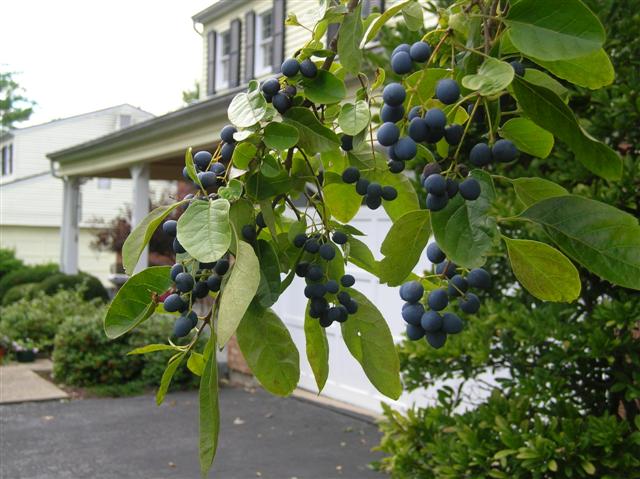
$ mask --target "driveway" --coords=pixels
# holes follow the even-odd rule
[[[161,407],[157,407],[151,395],[127,398],[40,402],[0,406],[0,477],[4,479],[33,479],[92,478],[96,479],[155,478],[198,478],[198,413],[197,392],[170,393]],[[378,443],[379,433],[371,419],[297,398],[277,398],[263,391],[228,387],[222,389],[220,398],[222,419],[218,452],[210,477],[229,479],[273,478],[282,479],[377,478],[384,477],[370,470],[367,464],[379,456],[370,449]]]

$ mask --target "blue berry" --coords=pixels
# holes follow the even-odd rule
[[[458,182],[453,179],[447,178],[446,183],[447,185],[446,190],[448,198],[451,199],[455,197],[459,190]]]
[[[440,311],[444,309],[448,304],[448,298],[447,291],[441,288],[431,291],[428,296],[427,303],[430,309],[436,311]]]
[[[320,248],[320,245],[316,239],[312,238],[306,241],[304,245],[304,249],[308,252],[314,254],[318,252]]]
[[[406,92],[402,85],[398,83],[389,83],[383,90],[383,101],[387,104],[393,106],[397,106],[401,105],[404,101],[406,97]]]
[[[443,314],[443,320],[442,329],[444,333],[451,334],[456,334],[462,331],[464,324],[460,317],[453,313],[447,312]]]
[[[377,132],[377,139],[380,144],[384,146],[390,146],[394,144],[398,141],[400,133],[399,128],[394,124],[396,123],[387,122],[380,126]]]
[[[442,316],[438,313],[434,311],[427,311],[421,316],[420,323],[423,329],[427,332],[434,332],[439,331],[442,327]]]
[[[185,303],[182,299],[179,294],[174,293],[166,297],[163,303],[164,309],[168,312],[176,312],[184,308]]]
[[[448,196],[444,195],[435,195],[431,193],[427,193],[426,204],[427,209],[434,212],[439,211],[443,209],[447,206],[448,202]]]
[[[459,303],[460,309],[464,312],[470,314],[475,314],[479,310],[480,306],[480,301],[477,295],[473,293],[467,293],[465,297],[460,298]]]
[[[198,178],[204,189],[208,189],[216,186],[217,182],[217,177],[214,172],[209,171],[198,173]]]
[[[191,319],[186,316],[181,316],[176,319],[174,324],[174,328],[173,333],[174,336],[179,338],[187,336],[193,328],[193,324]]]
[[[428,110],[424,117],[424,119],[429,129],[436,130],[444,129],[447,123],[447,119],[445,113],[441,109],[437,108],[433,108]]]
[[[173,242],[173,249],[176,254],[181,254],[186,253],[186,251],[182,245],[180,243],[176,237]]]
[[[396,106],[391,106],[383,103],[380,113],[380,117],[383,122],[390,122],[395,123],[403,119],[404,115],[404,108],[402,105]]]
[[[214,270],[217,274],[221,276],[225,275],[231,265],[227,259],[221,259],[216,262],[216,263]]]
[[[444,132],[444,136],[446,141],[449,145],[458,145],[461,140],[463,135],[464,129],[461,125],[457,124],[453,124],[445,128]]]
[[[280,114],[283,114],[291,107],[292,103],[291,98],[285,94],[279,92],[273,96],[272,101],[273,105]]]
[[[198,281],[195,285],[193,289],[193,295],[197,298],[203,298],[207,296],[209,292],[209,289],[205,281]]]
[[[481,187],[479,182],[474,178],[468,178],[459,184],[459,190],[462,197],[467,200],[472,201],[476,200],[480,196],[481,192]]]
[[[313,298],[322,298],[326,293],[326,289],[324,285],[319,283],[311,284],[306,286],[304,290],[304,296],[310,299]]]
[[[399,75],[403,75],[410,72],[412,70],[413,66],[411,57],[409,53],[401,51],[397,53],[391,57],[391,67],[394,72]]]
[[[424,313],[424,306],[419,302],[417,303],[405,303],[402,309],[402,316],[405,321],[410,324],[416,325],[420,325],[421,318]]]
[[[524,76],[525,72],[525,68],[523,64],[520,62],[516,60],[510,62],[510,64],[514,70],[515,74],[519,76]]]
[[[435,349],[439,349],[443,347],[446,342],[447,336],[446,332],[440,331],[432,332],[425,334],[427,342]]]
[[[466,279],[469,285],[474,288],[486,289],[490,289],[492,282],[490,274],[486,270],[482,268],[475,268],[469,272]]]
[[[206,282],[208,287],[210,291],[215,292],[219,291],[221,286],[222,281],[222,277],[217,274],[214,273],[208,277]]]
[[[301,233],[295,236],[293,242],[294,246],[298,248],[302,248],[305,244],[307,240],[307,236],[305,234]]]
[[[225,143],[220,150],[221,160],[227,163],[231,161],[235,148],[235,144],[227,143]]]
[[[365,178],[360,178],[356,183],[356,191],[359,195],[363,196],[367,194],[367,189],[370,181]]]
[[[177,221],[173,220],[168,220],[166,221],[165,221],[162,227],[164,233],[170,236],[175,237],[177,233]]]
[[[438,82],[436,86],[435,94],[437,99],[443,103],[449,105],[455,103],[458,99],[460,95],[460,89],[456,81],[449,79],[443,79]]]
[[[470,151],[469,157],[469,161],[475,166],[481,167],[489,164],[492,160],[492,156],[490,147],[485,143],[479,143],[474,145]]]
[[[419,106],[414,106],[409,112],[407,118],[409,122],[415,118],[423,116],[422,115],[422,108]]]
[[[515,160],[517,156],[518,152],[517,147],[510,141],[505,139],[501,139],[496,141],[492,148],[492,156],[496,161],[501,162],[509,162]]]
[[[323,277],[323,270],[320,266],[316,265],[311,265],[308,270],[306,277],[311,281],[318,281],[322,279]]]
[[[457,273],[456,275],[452,277],[449,281],[447,292],[450,297],[456,297],[461,295],[465,293],[468,289],[468,283],[466,279]]]
[[[436,265],[436,274],[443,275],[449,279],[451,279],[456,273],[457,265],[450,261],[445,261]]]
[[[303,76],[308,78],[312,78],[316,77],[318,70],[317,65],[310,59],[306,59],[300,63],[299,68],[300,71]]]
[[[347,291],[342,291],[336,295],[337,298],[340,303],[344,305],[348,304],[351,300],[351,298]]]
[[[218,162],[211,164],[210,171],[213,172],[217,177],[223,176],[226,172],[226,168],[224,164]]]
[[[257,237],[257,234],[254,226],[252,225],[244,225],[241,230],[242,237],[247,241],[251,243],[255,241]]]
[[[367,190],[367,195],[370,197],[378,197],[382,195],[382,188],[380,184],[376,182],[372,182],[368,185]]]
[[[342,179],[344,183],[351,184],[356,183],[360,178],[360,172],[358,168],[354,167],[348,167],[343,171],[342,175]]]
[[[226,143],[234,143],[235,141],[234,137],[233,136],[237,131],[237,130],[234,126],[230,125],[226,125],[221,131],[220,136],[221,140],[225,142]]]
[[[331,294],[335,294],[338,293],[339,289],[339,285],[337,281],[332,279],[332,280],[327,281],[325,284],[326,291]]]
[[[445,129],[443,128],[429,128],[427,137],[425,141],[428,143],[433,144],[437,143],[439,141],[444,137],[445,133]]]
[[[404,52],[409,53],[410,51],[410,45],[405,43],[398,45],[392,52],[391,56],[393,56],[399,52]]]
[[[262,92],[272,97],[280,91],[280,84],[278,78],[272,78],[265,81],[262,85]]]
[[[297,60],[293,58],[289,58],[284,61],[281,66],[281,71],[283,75],[287,77],[291,77],[295,76],[298,72],[300,68],[300,64]]]
[[[398,195],[397,191],[394,187],[390,186],[386,186],[382,187],[382,198],[386,201],[392,201],[396,199]]]
[[[417,303],[422,297],[424,293],[424,287],[420,282],[416,281],[411,281],[403,284],[400,288],[400,295],[401,299],[410,303]]]
[[[435,264],[442,263],[446,259],[446,255],[436,243],[432,241],[427,247],[426,253],[427,257],[431,263]]]
[[[421,339],[425,334],[425,332],[420,325],[407,324],[406,329],[407,338],[413,341]]]
[[[358,305],[357,301],[352,298],[351,298],[349,302],[345,305],[348,313],[352,315],[355,314],[358,310]]]
[[[183,293],[186,293],[192,290],[194,286],[194,279],[190,274],[186,272],[182,272],[177,275],[175,279],[176,287],[177,290]]]
[[[343,151],[351,151],[353,148],[353,137],[349,135],[343,134],[341,137],[341,147]]]
[[[210,152],[202,150],[204,151],[199,151],[193,156],[193,160],[195,165],[199,170],[203,171],[207,169],[212,158],[212,154]]]
[[[352,275],[348,274],[346,274],[341,277],[340,282],[343,287],[347,288],[353,286],[355,283],[355,279]]]
[[[425,120],[419,117],[416,117],[411,120],[409,124],[408,131],[409,136],[416,142],[422,142],[426,140],[428,135],[428,128]]]
[[[423,184],[426,190],[430,193],[434,195],[440,196],[446,194],[446,179],[442,175],[438,174],[432,174],[426,178]]]
[[[416,143],[412,138],[408,137],[402,137],[397,141],[393,147],[394,154],[397,158],[397,160],[404,161],[408,161],[415,157],[417,153],[417,147]]]
[[[172,267],[170,271],[170,277],[172,281],[175,281],[176,276],[180,273],[184,272],[184,267],[181,263],[177,263],[172,266]]]
[[[409,51],[412,60],[416,62],[424,62],[428,60],[431,54],[431,49],[427,42],[419,41],[412,44]]]
[[[326,244],[321,245],[319,249],[319,253],[322,258],[328,261],[330,261],[334,258],[336,254],[335,249],[333,245],[329,243],[324,243]]]
[[[396,174],[402,172],[405,168],[405,164],[403,161],[397,160],[392,160],[388,162],[389,171]]]
[[[346,308],[342,305],[338,306],[330,307],[327,312],[328,319],[332,321],[340,322],[344,322],[347,318],[347,312]]]
[[[365,198],[365,203],[367,207],[373,210],[375,210],[381,206],[382,202],[382,197],[380,196],[372,196],[366,195]]]
[[[335,231],[332,236],[333,241],[337,244],[342,245],[342,244],[346,244],[348,240],[348,236],[343,232],[339,231]]]
[[[313,318],[319,318],[326,313],[329,307],[328,301],[323,297],[321,298],[311,298],[309,304],[309,315]]]

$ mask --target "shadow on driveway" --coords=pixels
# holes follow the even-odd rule
[[[198,411],[197,392],[181,392],[168,395],[163,406],[157,407],[152,396],[110,399],[89,399],[67,402],[28,403],[0,406],[0,477],[9,479],[116,478],[198,478]],[[371,420],[296,398],[277,398],[261,390],[253,392],[228,387],[220,390],[221,416],[220,442],[215,463],[210,477],[224,479],[250,479],[255,478],[296,479],[363,478],[384,477],[370,470],[366,465],[379,456],[370,450],[378,443],[379,432]]]

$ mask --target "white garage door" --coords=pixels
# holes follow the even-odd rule
[[[342,340],[340,326],[335,323],[326,330],[329,344],[329,376],[322,394],[354,405],[376,411],[380,411],[380,401],[384,401],[404,410],[413,403],[423,404],[426,399],[424,392],[405,394],[397,401],[392,401],[382,395],[370,384],[358,362],[352,357]],[[304,312],[306,301],[303,291],[305,285],[304,280],[297,278],[274,307],[289,329],[301,355],[301,372],[300,387],[317,393],[314,377],[306,358],[304,328]],[[363,270],[349,264],[346,271],[356,278],[356,288],[368,297],[379,309],[387,321],[396,342],[400,341],[405,327],[400,312],[403,303],[398,294],[398,288],[392,288],[379,284],[375,277]],[[352,225],[368,235],[360,239],[367,244],[377,259],[381,259],[380,246],[391,225],[390,220],[382,209],[372,211],[363,207],[357,216],[351,221]],[[420,271],[430,265],[423,254],[416,271]]]

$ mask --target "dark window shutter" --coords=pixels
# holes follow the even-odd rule
[[[336,35],[339,29],[340,24],[336,23],[333,23],[328,25],[326,35],[326,45],[327,49],[329,47],[332,40]]]
[[[255,55],[255,12],[251,11],[246,13],[245,18],[245,71],[244,78],[245,82],[249,82],[254,77]]]
[[[273,72],[279,72],[282,63],[284,59],[285,40],[284,36],[285,20],[285,0],[273,0],[273,13],[272,17],[274,22],[273,29]]]
[[[230,42],[229,65],[230,69],[229,74],[229,86],[234,87],[240,85],[240,59],[241,37],[241,23],[239,19],[235,19],[231,22],[230,33]]]
[[[216,46],[216,36],[217,36],[215,31],[210,31],[207,35],[207,95],[213,95],[215,92],[215,68]]]

